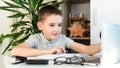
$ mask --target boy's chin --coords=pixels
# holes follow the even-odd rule
[[[52,37],[51,40],[53,40],[57,38],[58,37]]]

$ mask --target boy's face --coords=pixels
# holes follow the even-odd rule
[[[45,20],[41,23],[40,22],[41,26],[40,24],[41,28],[41,29],[45,37],[49,40],[51,40],[56,39],[56,38],[61,32],[62,25],[63,21],[63,17],[62,16],[53,14],[54,15],[47,16]]]

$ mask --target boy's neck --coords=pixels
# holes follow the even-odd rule
[[[48,42],[52,40],[48,40],[45,36],[43,32],[41,32],[43,39]]]

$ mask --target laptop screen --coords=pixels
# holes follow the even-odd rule
[[[104,23],[103,22],[102,36],[102,43],[101,41],[102,45],[101,48],[102,46],[102,55],[101,64],[104,64],[106,65],[109,64],[107,65],[111,64],[115,64],[120,63],[120,25],[118,24]]]

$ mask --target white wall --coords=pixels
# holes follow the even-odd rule
[[[0,10],[0,34],[5,34],[10,33],[10,26],[13,22],[13,19],[10,19],[6,17],[10,15],[12,14],[14,14],[6,11]],[[6,39],[3,44],[0,44],[0,68],[4,68],[3,58],[3,54],[2,56],[1,54],[8,43],[8,39]],[[1,1],[3,0],[0,0],[0,6],[6,5]],[[6,0],[8,1],[10,0]]]
[[[6,34],[11,32],[10,29],[11,31],[10,26],[13,22],[13,19],[7,18],[7,16],[14,14],[9,12],[8,11],[0,10],[0,34]],[[0,48],[1,48],[0,51],[0,52],[4,49],[2,47],[4,47],[8,44],[7,43],[8,40],[4,41],[6,43],[0,44]],[[0,6],[3,6],[5,4],[1,1],[3,0],[0,0]],[[8,0],[8,1],[9,1],[10,0]]]
[[[95,43],[100,42],[99,35],[99,33],[102,27],[102,24],[103,22],[116,23],[120,24],[120,6],[119,8],[120,4],[120,0],[91,0],[91,43]]]
[[[0,34],[6,34],[11,32],[10,29],[11,31],[10,26],[13,22],[13,19],[7,18],[7,16],[14,14],[7,11],[1,10],[0,11]],[[6,40],[6,42],[5,40],[3,44],[0,44],[0,54],[2,52],[4,48],[7,44],[8,42],[8,40]],[[6,5],[1,1],[3,0],[0,0],[0,6]],[[8,1],[9,1],[10,0],[8,0]]]

